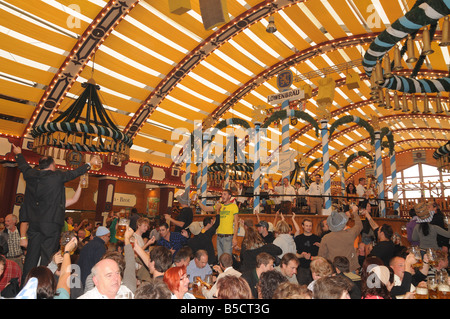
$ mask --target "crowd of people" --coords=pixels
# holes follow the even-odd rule
[[[257,213],[257,223],[239,218],[237,201],[230,189],[223,190],[219,201],[210,206],[200,205],[205,214],[202,222],[193,221],[193,213],[187,193],[175,197],[181,208],[179,216],[164,215],[157,226],[133,209],[123,239],[118,239],[116,235],[123,212],[112,213],[103,225],[83,221],[76,226],[71,218],[64,219],[64,207],[68,203],[63,195],[54,194],[52,208],[32,188],[25,194],[27,205],[23,205],[24,217],[19,226],[17,217],[12,214],[5,217],[5,230],[0,233],[0,294],[2,298],[65,299],[327,299],[386,299],[417,298],[426,289],[428,298],[448,298],[448,251],[450,232],[445,225],[440,224],[442,214],[434,203],[419,203],[411,213],[411,219],[407,226],[408,233],[404,235],[410,245],[403,245],[389,224],[377,224],[368,203],[349,204],[346,212],[335,209],[318,223],[316,232],[310,218],[293,213],[288,217],[278,210],[272,220],[262,220]],[[73,179],[89,169],[89,164],[74,171],[56,174],[49,159],[38,169],[33,169],[27,165],[18,149],[14,149],[29,188],[46,178],[54,182],[53,192],[67,180]],[[48,209],[55,209],[52,219],[38,219],[41,215],[39,201]],[[239,243],[238,236],[244,237]]]
[[[221,210],[229,212],[234,210],[223,205],[207,216],[199,227],[187,227],[193,225],[191,213],[181,214],[175,219],[169,216],[152,230],[149,218],[139,216],[133,209],[134,221],[127,229],[123,242],[113,238],[120,214],[112,214],[105,225],[96,225],[88,236],[68,218],[63,235],[72,234],[72,240],[53,254],[50,262],[32,267],[28,273],[23,274],[23,260],[7,253],[0,256],[0,290],[3,298],[17,298],[30,295],[30,289],[36,293],[30,298],[43,299],[193,299],[197,298],[208,299],[380,299],[415,298],[417,288],[427,287],[430,280],[448,280],[448,240],[450,232],[430,223],[437,213],[432,205],[416,205],[417,212],[410,223],[416,223],[409,236],[422,250],[422,265],[416,268],[417,257],[405,246],[396,241],[392,228],[387,224],[378,225],[369,212],[352,205],[347,213],[335,211],[321,222],[321,232],[314,232],[312,219],[294,214],[288,218],[278,211],[272,222],[258,218],[255,226],[251,220],[236,219],[237,223],[231,226],[231,243],[236,226],[243,228],[242,244],[230,244],[229,250],[217,255],[213,241],[221,221]],[[12,215],[7,215],[8,235],[16,232],[17,219]],[[6,241],[14,254],[14,248],[21,240],[11,235]],[[222,200],[234,204],[228,191],[224,191]],[[174,219],[181,231],[176,231],[167,223]],[[369,233],[370,241],[364,240],[363,232]],[[433,249],[435,255],[429,256],[426,249]],[[428,224],[428,233],[424,233],[424,224]],[[438,234],[447,240],[438,242]],[[73,277],[73,269],[79,272],[77,277]],[[236,214],[231,213],[233,222]]]

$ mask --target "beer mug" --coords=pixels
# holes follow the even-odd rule
[[[122,241],[124,241],[124,236],[128,226],[129,226],[130,222],[130,220],[126,218],[120,218],[117,226],[116,235],[116,239]]]
[[[422,256],[420,250],[420,248],[416,246],[412,246],[414,247],[411,247],[410,252],[415,255],[414,256],[416,260],[416,261],[412,266],[413,268],[418,269],[422,268],[423,264]]]
[[[419,287],[419,285],[416,289],[415,294],[415,299],[428,299],[428,288],[424,287]]]
[[[448,274],[445,268],[440,270],[436,270],[436,276],[438,285],[441,284],[449,284],[448,279]]]
[[[211,287],[212,287],[214,283],[213,284],[213,279],[212,275],[205,275],[205,279],[204,281],[206,284],[206,288],[211,289]]]
[[[200,276],[194,276],[193,279],[193,284],[192,288],[194,292],[198,291],[200,287],[201,284],[200,279],[201,281]]]
[[[102,161],[100,157],[98,156],[94,156],[94,160],[95,160],[91,168],[93,170],[97,171],[101,169],[102,167]]]
[[[359,212],[359,216],[362,221],[366,219],[365,212],[368,210],[364,209],[360,209]]]
[[[448,284],[440,283],[439,285],[438,283],[437,294],[437,298],[440,299],[450,299],[450,287]]]
[[[435,267],[437,264],[437,257],[436,253],[432,248],[428,248],[426,252],[426,253],[428,257],[428,261],[430,265],[430,266]]]
[[[81,175],[80,178],[80,187],[83,188],[88,188],[88,173]]]
[[[63,257],[65,250],[65,246],[69,243],[71,239],[75,237],[75,236],[74,232],[70,231],[66,231],[68,232],[64,232],[61,236],[61,240],[60,244],[61,250],[61,254]],[[73,254],[73,251],[70,253]]]
[[[438,286],[436,278],[431,276],[427,278],[427,283],[428,289],[429,299],[438,299],[437,290]]]
[[[407,228],[404,224],[402,227],[401,225],[401,234],[403,237],[407,237]]]

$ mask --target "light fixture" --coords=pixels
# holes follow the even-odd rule
[[[385,102],[384,93],[383,88],[382,90],[380,87],[379,92],[378,107],[384,107],[386,105]]]
[[[411,63],[415,62],[418,60],[416,56],[415,58],[414,42],[411,36],[412,35],[408,35],[407,44],[408,60],[407,58],[406,62]]]
[[[392,108],[390,98],[389,90],[387,89],[386,88],[385,97],[385,106],[384,104],[385,109],[390,109]]]
[[[393,96],[394,104],[394,111],[397,111],[402,110],[402,109],[399,103],[399,99],[397,91],[394,91],[394,98]]]
[[[64,158],[67,150],[79,152],[109,153],[114,162],[128,160],[130,149],[133,143],[132,139],[121,131],[118,128],[108,115],[101,102],[97,92],[100,88],[92,78],[81,85],[85,88],[80,95],[64,112],[51,122],[37,126],[30,132],[34,139],[33,150],[41,155],[49,155],[58,158]]]
[[[402,98],[402,112],[407,113],[405,112],[409,112],[409,109],[407,97],[405,93],[403,93]]]
[[[439,94],[437,94],[436,99],[436,113],[443,113],[443,110],[441,100],[441,95]]]
[[[442,38],[440,43],[439,46],[449,46],[450,44],[450,35],[449,37],[450,25],[449,16],[446,16],[444,19],[442,27]]]
[[[427,114],[431,112],[430,109],[428,101],[428,97],[427,94],[424,94],[424,107],[423,114]]]
[[[384,77],[383,76],[383,70],[381,65],[381,61],[379,60],[377,60],[375,68],[375,82],[380,85],[384,83],[385,81]]]
[[[387,79],[392,77],[393,75],[391,71],[391,64],[389,54],[386,54],[384,58],[383,57],[384,67],[384,78],[386,78]]]
[[[425,27],[423,31],[423,38],[422,40],[423,44],[422,55],[428,55],[434,53],[434,51],[431,47],[430,31],[429,31],[428,27]]]
[[[277,29],[274,22],[274,16],[270,16],[269,18],[269,22],[267,28],[266,27],[266,32],[270,33],[274,33],[277,32]]]
[[[412,98],[411,96],[412,102],[412,109],[411,113],[418,113],[420,112],[417,105],[417,102],[415,94],[412,94]]]
[[[403,68],[401,60],[401,53],[399,48],[397,47],[399,46],[395,46],[394,49],[394,65],[393,70],[396,71],[402,70]]]

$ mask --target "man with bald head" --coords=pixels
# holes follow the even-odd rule
[[[107,258],[101,260],[92,268],[93,280],[95,287],[78,298],[79,299],[133,299],[134,297],[132,291],[122,284],[122,279],[118,263],[112,259]]]

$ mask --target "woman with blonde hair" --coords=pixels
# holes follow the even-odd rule
[[[281,248],[282,253],[277,257],[281,259],[286,253],[291,253],[296,254],[296,245],[293,237],[291,234],[291,228],[289,224],[284,220],[283,216],[281,221],[277,222],[275,229],[276,237],[273,244]]]
[[[314,293],[314,286],[316,281],[321,278],[327,277],[333,275],[333,268],[332,263],[325,258],[321,257],[317,257],[311,262],[310,267],[313,280],[308,286],[308,289]]]

